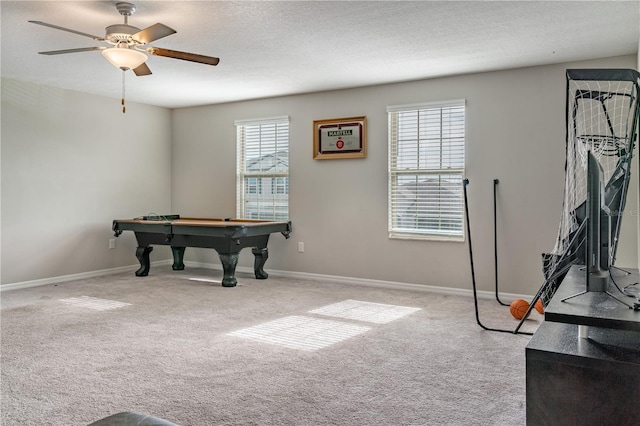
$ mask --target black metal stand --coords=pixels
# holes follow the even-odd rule
[[[607,295],[630,309],[634,309],[636,305],[630,305],[625,302],[617,297],[613,294],[606,290],[600,292],[603,293]],[[585,290],[576,294],[561,299],[561,302],[566,302],[566,301],[582,295],[586,294],[590,292],[589,290]],[[609,276],[613,281],[613,277],[611,276],[611,272],[609,269]],[[587,275],[590,272],[586,271]]]
[[[547,288],[547,286],[561,276],[567,273],[571,267],[576,263],[577,259],[575,259],[566,265],[558,270],[553,270],[551,275],[546,279],[534,298],[531,303],[525,315],[516,328],[516,332],[520,329],[528,315],[529,315],[538,300],[542,294]],[[572,247],[576,239],[586,225],[586,221],[583,221],[580,225],[578,229],[569,243],[569,247]],[[561,257],[556,264],[556,267],[563,260],[566,255],[566,253],[561,256]]]
[[[498,284],[498,260],[497,237],[497,211],[496,190],[499,180],[494,178],[493,196],[494,218],[494,260],[495,282],[495,297],[498,303],[504,306],[509,306],[509,304],[502,302],[499,297]]]
[[[633,306],[631,306],[625,303],[625,302],[618,298],[614,295],[607,291],[605,291],[601,293],[603,293],[609,296],[620,303],[626,306],[630,309],[633,309]],[[570,299],[589,293],[590,292],[586,290],[565,298],[561,300],[561,302],[565,302]]]
[[[525,332],[519,332],[517,328],[515,331],[510,330],[491,328],[484,325],[480,321],[478,305],[476,284],[472,245],[470,224],[468,208],[467,187],[469,180],[465,178],[463,182],[464,203],[468,243],[472,281],[473,292],[475,312],[476,320],[478,325],[485,330],[490,331],[501,332],[513,334],[518,334],[533,335],[533,333]]]
[[[554,281],[561,276],[567,273],[573,264],[574,263],[570,263],[566,265],[558,271],[554,271],[554,272],[549,278],[545,280],[543,284],[534,297],[527,310],[525,314],[514,331],[517,333],[524,323],[524,322],[531,312],[535,306],[535,304],[545,290],[548,284]]]

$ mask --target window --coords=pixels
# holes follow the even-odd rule
[[[392,106],[387,108],[389,124],[389,191],[389,236],[395,238],[464,240],[463,211],[463,183],[465,156],[465,100],[447,102]]]
[[[246,184],[245,191],[246,194],[259,194],[261,191],[261,179],[252,177],[250,177],[245,180]]]
[[[275,194],[288,194],[288,178],[276,178],[273,180],[272,189],[272,193]]]
[[[289,117],[279,117],[270,119],[252,120],[239,120],[235,122],[237,130],[237,216],[241,218],[255,219],[280,220],[284,221],[289,219],[288,197],[289,191]]]

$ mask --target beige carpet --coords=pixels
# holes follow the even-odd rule
[[[525,424],[525,349],[529,336],[483,331],[476,325],[472,298],[269,277],[260,281],[238,273],[239,286],[229,289],[205,280],[221,278],[221,272],[193,269],[174,273],[167,267],[155,267],[146,278],[134,277],[133,273],[3,292],[1,317],[2,425],[83,425],[121,411],[135,411],[154,415],[182,425],[511,425]],[[482,320],[490,326],[512,329],[517,325],[508,308],[487,300],[480,302]],[[542,317],[534,312],[522,330],[534,331]]]

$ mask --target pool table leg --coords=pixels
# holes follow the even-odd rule
[[[150,266],[150,260],[149,255],[154,248],[149,246],[147,247],[138,247],[136,250],[136,257],[140,263],[140,267],[135,273],[136,276],[147,276],[149,272]]]
[[[172,268],[174,270],[184,270],[185,265],[183,261],[184,257],[185,247],[177,247],[171,246],[171,248],[173,255],[174,263],[173,261]]]
[[[263,268],[266,261],[268,257],[268,248],[261,248],[255,247],[251,249],[255,257],[254,264],[254,270],[256,279],[267,279],[268,275]]]
[[[236,286],[237,282],[235,275],[235,271],[239,257],[239,253],[233,253],[229,254],[219,254],[220,259],[223,267],[223,272],[222,287],[232,287]]]

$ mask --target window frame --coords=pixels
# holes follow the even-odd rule
[[[388,236],[392,239],[429,240],[464,242],[466,237],[466,229],[464,203],[462,198],[466,164],[466,127],[467,115],[465,99],[437,102],[428,102],[388,106],[387,110],[388,118]],[[450,111],[462,107],[463,117],[461,146],[453,145],[448,149],[442,145],[445,138],[442,133],[445,128],[441,119],[439,127],[439,155],[431,157],[428,160],[437,159],[439,163],[437,168],[422,166],[418,164],[414,167],[398,167],[398,152],[401,148],[412,149],[411,142],[417,150],[425,139],[421,138],[419,124],[414,141],[403,143],[399,135],[400,125],[399,113],[416,112],[416,123],[420,123],[420,110],[425,114],[427,110],[440,110],[441,118],[444,109]],[[426,185],[429,176],[442,180],[449,176],[454,177],[449,182],[454,192],[456,201],[454,210],[448,205],[448,211],[443,210],[442,186],[438,183],[438,191],[437,202],[442,203],[436,210],[437,220],[442,221],[444,217],[455,218],[455,222],[451,225],[459,226],[459,231],[447,230],[441,221],[438,228],[419,229],[419,214],[430,212],[418,208],[414,226],[400,226],[401,216],[398,212],[403,203],[399,200],[398,181],[402,176],[414,177],[418,183],[421,178]],[[443,167],[442,163],[445,159],[443,153],[447,154],[447,158],[458,158],[451,154],[456,154],[461,157],[461,165]],[[447,126],[454,124],[452,120],[446,122]]]
[[[236,218],[257,219],[279,221],[288,221],[290,216],[289,189],[290,125],[289,116],[255,119],[235,120],[236,132],[237,164],[236,169]],[[247,148],[247,128],[258,127],[261,135],[263,126],[275,126],[275,139],[267,141],[274,144],[274,150],[267,149],[264,156],[273,155],[274,170],[264,171],[247,171],[247,166],[253,160],[245,157],[248,149],[257,149],[261,151],[265,141],[259,135],[259,143]],[[247,195],[255,195],[260,206],[258,210],[247,209]],[[286,148],[279,149],[278,143],[280,136],[278,132],[286,129]],[[286,171],[278,167],[281,151],[286,151]],[[266,200],[267,209],[271,209],[271,215],[266,215],[263,207]],[[279,217],[283,206],[286,208],[286,214]],[[271,179],[271,184],[267,183],[264,179]],[[284,188],[284,191],[278,191],[278,188]],[[273,200],[267,200],[270,196]]]

